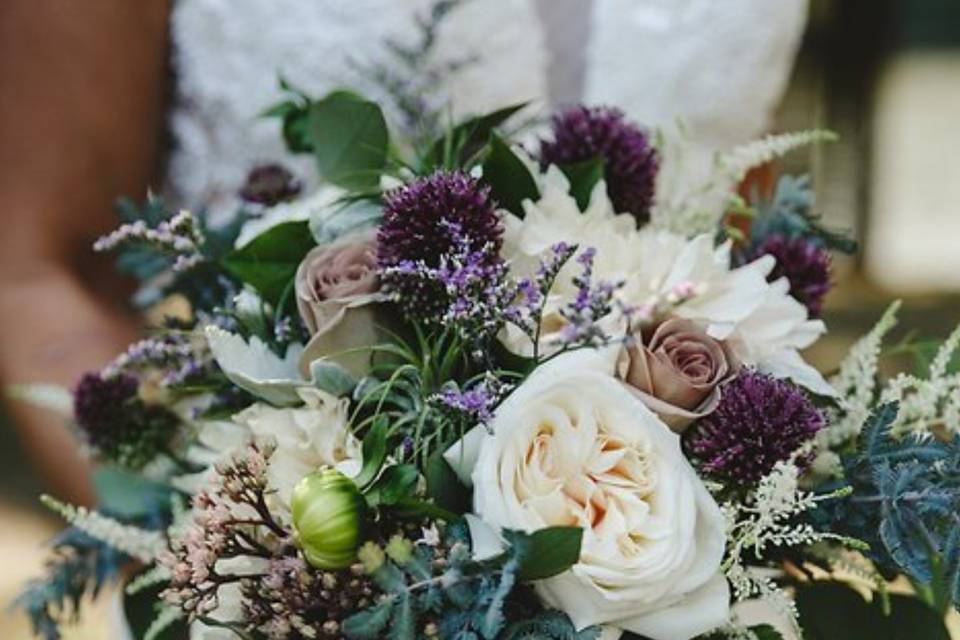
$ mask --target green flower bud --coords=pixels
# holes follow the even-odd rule
[[[294,489],[291,501],[293,521],[304,556],[313,567],[324,570],[336,570],[348,568],[355,560],[367,504],[355,483],[338,471],[328,468],[303,477]]]

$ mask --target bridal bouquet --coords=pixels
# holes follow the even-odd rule
[[[852,251],[850,241],[820,226],[807,179],[785,175],[768,188],[744,186],[748,171],[798,147],[832,138],[827,132],[774,135],[719,156],[700,181],[684,169],[682,140],[645,131],[614,108],[574,107],[518,135],[518,105],[446,126],[389,128],[381,105],[346,90],[311,98],[286,85],[290,98],[273,108],[290,150],[315,157],[320,187],[307,195],[289,170],[272,164],[251,172],[235,223],[212,228],[203,215],[168,212],[160,200],[121,207],[125,223],[95,246],[118,253],[120,267],[143,281],[135,299],[159,318],[152,333],[104,369],[84,375],[72,393],[73,421],[96,459],[123,471],[126,500],[95,511],[43,498],[71,527],[54,545],[48,578],[31,584],[20,599],[40,635],[51,639],[82,597],[124,569],[128,623],[136,637],[315,639],[606,639],[947,638],[942,616],[960,599],[960,379],[954,358],[960,331],[938,346],[914,345],[923,371],[883,379],[877,372],[883,337],[895,325],[895,304],[829,378],[806,362],[801,353],[827,331],[819,312],[830,285],[830,250]],[[22,389],[34,401],[57,402],[53,389]],[[741,602],[763,600],[761,620],[751,619]],[[154,610],[146,621],[135,612],[138,599]]]

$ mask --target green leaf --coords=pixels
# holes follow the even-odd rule
[[[354,640],[376,640],[381,637],[381,633],[387,626],[393,612],[394,598],[388,597],[383,599],[377,604],[347,618],[343,621],[341,629],[345,636]]]
[[[345,91],[337,91],[310,105],[308,120],[308,134],[321,176],[330,182],[349,189],[376,188],[386,163],[389,137],[385,119],[381,110],[377,104]]]
[[[490,138],[490,152],[483,164],[483,180],[491,186],[493,195],[501,207],[505,208],[522,218],[524,214],[522,203],[525,199],[535,200],[539,198],[539,192],[536,182],[523,162],[495,132]]]
[[[358,383],[349,372],[342,366],[334,362],[322,359],[312,361],[310,367],[311,375],[314,386],[338,397],[349,395]]]
[[[406,498],[412,496],[419,474],[415,466],[408,464],[400,464],[385,468],[379,478],[373,485],[367,495],[368,502],[373,506],[382,505],[394,505]]]
[[[362,467],[360,472],[354,480],[355,484],[362,489],[371,483],[379,473],[387,454],[387,443],[388,423],[386,417],[380,416],[374,422],[370,430],[363,439],[362,452]]]
[[[390,506],[392,514],[400,518],[427,518],[435,520],[441,520],[445,522],[454,522],[461,519],[462,515],[448,510],[429,502],[412,498],[402,498]]]
[[[488,141],[493,130],[519,111],[526,107],[528,103],[524,102],[502,108],[484,115],[469,118],[454,127],[434,143],[424,158],[425,170],[453,164],[445,168],[452,168],[459,167],[478,152]],[[448,150],[452,152],[453,157],[447,158]]]
[[[276,306],[286,288],[292,280],[300,261],[315,244],[305,221],[294,221],[280,224],[271,228],[244,246],[228,254],[222,261],[222,265],[228,272],[240,280],[256,289],[264,300],[272,305]]]
[[[595,186],[604,176],[604,164],[602,158],[598,157],[578,163],[560,166],[561,171],[565,174],[570,182],[570,193],[575,199],[581,211],[585,210],[589,204],[591,195]]]
[[[457,476],[444,458],[442,451],[438,450],[428,458],[424,469],[427,491],[427,495],[432,498],[436,505],[448,511],[461,515],[470,510],[471,495],[468,489],[462,485]]]
[[[782,634],[774,627],[768,624],[759,625],[750,627],[749,630],[756,636],[757,640],[783,640]]]
[[[918,637],[927,640],[951,640],[942,618],[932,609],[916,597],[901,595],[890,595],[891,612],[889,616],[885,615],[879,597],[875,597],[872,603],[868,603],[855,591],[843,584],[834,582],[817,582],[812,585],[800,588],[796,599],[805,640],[911,640]]]
[[[579,561],[583,530],[578,527],[548,527],[537,531],[528,536],[528,548],[521,559],[519,578],[525,581],[545,579],[564,572]]]
[[[103,465],[94,470],[93,479],[99,508],[107,510],[114,516],[132,519],[145,517],[156,513],[169,505],[172,490],[168,485],[157,483],[139,474],[135,474],[118,467]]]
[[[379,201],[368,199],[360,199],[339,205],[334,205],[334,211],[320,211],[310,219],[309,224],[310,230],[318,244],[329,243],[346,234],[377,226],[382,216],[382,206]]]

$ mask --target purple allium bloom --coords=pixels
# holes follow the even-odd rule
[[[74,417],[87,442],[103,457],[133,469],[139,468],[154,458],[171,435],[178,421],[174,415],[162,407],[145,405],[138,397],[138,382],[135,377],[125,374],[107,377],[97,373],[86,373],[76,387],[74,398]]]
[[[776,463],[788,460],[805,443],[811,440],[825,424],[824,416],[799,389],[788,382],[745,368],[737,378],[722,387],[721,401],[715,411],[700,420],[685,436],[685,447],[690,457],[699,462],[702,469],[713,476],[745,485],[754,484],[772,470]],[[809,463],[809,458],[797,461],[802,467]]]
[[[110,437],[111,426],[119,422],[124,411],[124,405],[137,396],[138,382],[136,378],[130,375],[123,374],[112,377],[104,378],[99,374],[90,372],[83,375],[77,385],[74,396],[74,416],[77,423],[83,430],[92,446],[97,446],[102,439]]]
[[[776,265],[768,277],[771,282],[785,276],[790,282],[790,295],[806,306],[812,317],[819,317],[822,310],[823,300],[831,286],[830,277],[831,263],[829,253],[818,245],[802,237],[788,238],[780,234],[774,234],[769,236],[751,252],[749,259],[754,260],[764,255],[772,255],[776,260]]]
[[[655,181],[659,164],[659,158],[646,133],[626,119],[624,113],[616,108],[576,106],[553,117],[553,140],[541,140],[540,153],[541,164],[567,165],[603,157],[608,194],[617,212],[630,212],[642,223],[648,220],[654,196]]]
[[[378,234],[378,264],[382,272],[384,288],[403,304],[410,315],[424,321],[438,321],[449,305],[446,284],[429,278],[419,277],[416,272],[443,267],[443,262],[458,254],[463,258],[470,256],[472,270],[500,263],[503,229],[502,222],[489,196],[489,188],[481,186],[477,180],[459,172],[438,172],[389,193],[386,197],[383,219]]]
[[[289,170],[281,165],[273,163],[259,166],[250,171],[242,188],[239,193],[240,198],[247,202],[267,206],[271,206],[292,199],[300,193],[302,187],[300,183]]]

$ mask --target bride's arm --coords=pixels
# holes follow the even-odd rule
[[[133,336],[133,323],[121,310],[119,289],[98,273],[96,263],[88,259],[90,241],[110,227],[112,205],[117,195],[143,195],[156,176],[162,133],[167,46],[167,4],[166,0],[66,2],[54,0],[4,0],[0,5],[0,203],[3,226],[0,230],[0,383],[49,382],[71,385],[82,371],[101,366],[118,353]],[[91,496],[87,467],[78,454],[76,442],[55,416],[10,402],[8,413],[20,430],[24,445],[55,491],[68,498],[89,501]]]

